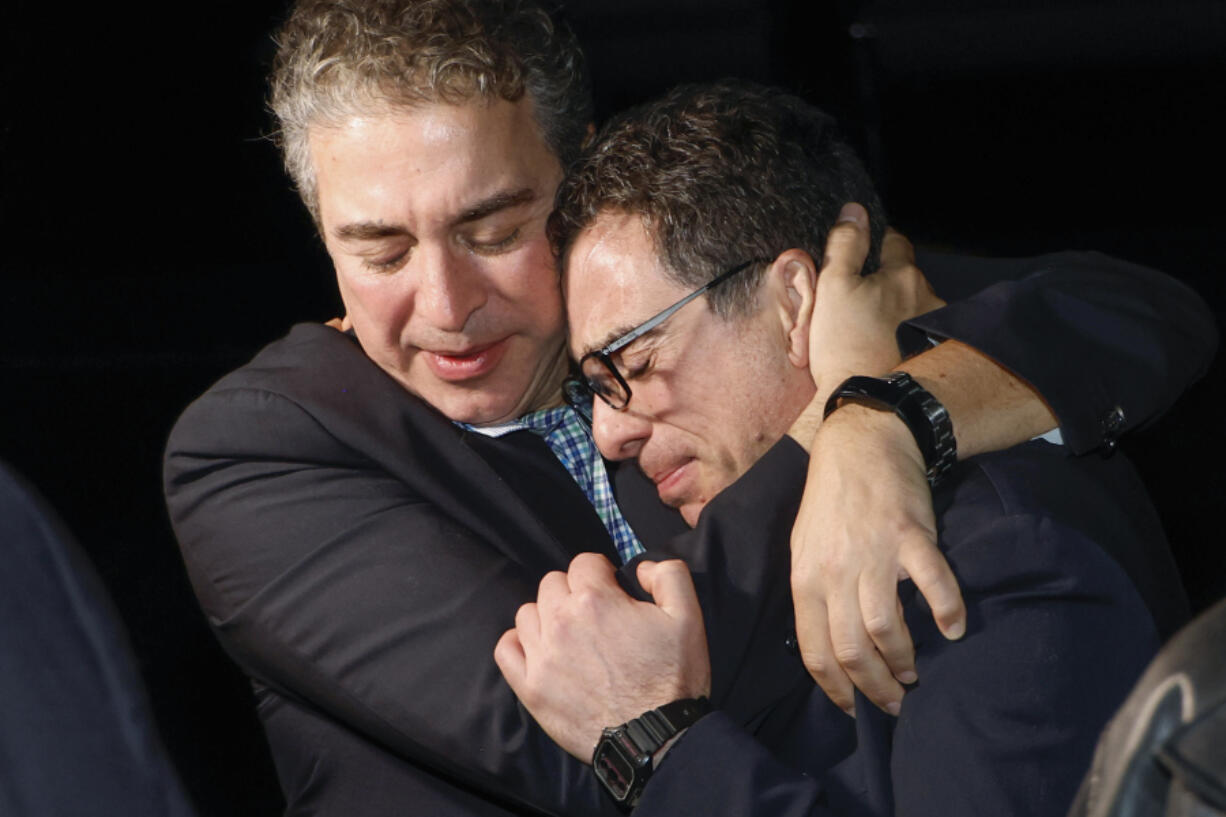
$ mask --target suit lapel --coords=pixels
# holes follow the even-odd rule
[[[310,369],[298,366],[287,379],[301,379],[301,393],[310,395],[312,411],[337,438],[372,457],[378,467],[395,476],[426,501],[514,560],[540,570],[563,569],[576,552],[593,549],[612,556],[612,543],[587,499],[543,441],[528,433],[511,433],[505,441],[466,433],[434,409],[412,395],[369,360],[354,340],[328,327],[308,324],[296,326],[286,340],[293,360],[312,360]]]
[[[541,437],[525,429],[493,439],[472,431],[462,435],[461,442],[480,455],[505,484],[510,485],[526,506],[549,530],[561,549],[572,555],[585,551],[602,553],[617,565],[619,559],[609,533],[593,509],[588,498]]]

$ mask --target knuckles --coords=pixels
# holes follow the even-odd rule
[[[877,613],[869,616],[865,617],[864,622],[865,629],[875,641],[893,632],[895,625],[895,619],[892,615],[881,613]]]

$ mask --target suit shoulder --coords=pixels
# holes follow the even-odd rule
[[[998,545],[985,531],[1013,530],[1028,537],[1023,546],[1033,549],[1027,560],[1063,572],[1094,564],[1106,556],[1127,575],[1151,611],[1161,632],[1170,633],[1187,617],[1187,607],[1179,575],[1156,512],[1141,481],[1125,456],[1069,456],[1063,448],[1037,440],[1008,450],[977,457],[960,464],[948,486],[943,486],[936,495],[943,546],[952,551],[963,546],[982,550],[988,560],[999,556]],[[1037,546],[1042,537],[1050,547]]]

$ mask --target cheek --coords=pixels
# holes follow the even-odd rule
[[[547,246],[541,250],[531,251],[527,248],[513,259],[513,265],[508,269],[494,271],[491,280],[499,282],[497,288],[502,299],[524,318],[525,322],[537,327],[539,333],[551,336],[561,333],[566,323],[560,282],[554,268],[553,257]]]
[[[400,326],[411,309],[411,298],[395,286],[397,280],[392,277],[381,278],[367,275],[351,276],[338,271],[338,285],[344,306],[359,335],[367,337],[389,335],[398,336]]]

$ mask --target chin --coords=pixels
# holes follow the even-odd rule
[[[422,399],[453,421],[476,425],[492,423],[513,419],[517,402],[514,396],[471,390],[449,388],[409,389]]]
[[[679,510],[685,522],[691,527],[696,527],[698,521],[702,511],[706,506],[707,502],[698,502],[696,503],[688,503],[680,507]]]

